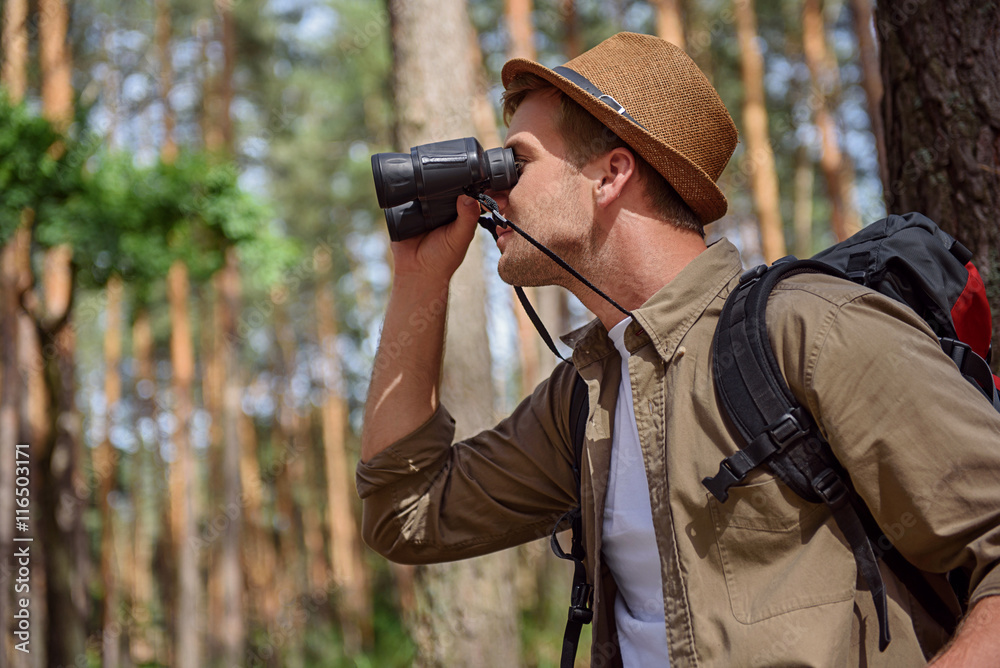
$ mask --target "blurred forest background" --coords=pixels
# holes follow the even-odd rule
[[[390,0],[2,0],[0,94],[0,661],[10,666],[557,666],[572,572],[549,553],[546,540],[471,562],[415,569],[391,565],[362,546],[353,476],[364,399],[391,275],[388,235],[374,196],[369,156],[430,141],[475,134],[486,147],[500,145],[499,69],[513,55],[556,66],[621,29],[658,34],[685,48],[716,86],[740,128],[741,142],[720,183],[731,209],[708,233],[733,239],[749,264],[791,253],[804,257],[891,211],[923,210],[974,250],[997,305],[1000,186],[1000,21],[996,4],[970,0],[881,2],[874,16],[871,0]],[[443,399],[467,432],[491,424],[543,377],[554,362],[495,273],[496,247],[481,237],[454,283]],[[13,536],[31,536],[30,655],[17,650],[14,546]],[[555,288],[531,292],[551,330],[560,333],[588,318],[580,305]],[[30,521],[27,531],[15,526],[15,443],[30,444]]]

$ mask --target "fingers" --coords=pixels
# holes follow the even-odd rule
[[[461,194],[456,202],[457,216],[455,221],[446,227],[448,234],[450,245],[457,249],[461,249],[462,256],[471,242],[477,229],[480,212],[480,206],[477,200]]]

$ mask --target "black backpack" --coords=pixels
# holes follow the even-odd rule
[[[764,311],[772,288],[784,278],[803,273],[823,273],[862,284],[912,307],[939,336],[943,350],[953,359],[963,375],[1000,411],[1000,393],[988,363],[992,325],[984,285],[971,261],[972,253],[920,213],[888,216],[806,261],[787,258],[746,271],[724,305],[713,343],[713,374],[716,391],[729,422],[731,434],[742,449],[722,461],[718,473],[702,482],[720,502],[726,502],[729,487],[742,481],[748,473],[764,464],[799,496],[810,502],[827,504],[852,550],[861,576],[865,579],[873,597],[880,629],[879,646],[884,651],[890,640],[884,584],[876,560],[876,551],[936,622],[951,633],[955,630],[959,612],[940,598],[918,569],[904,559],[882,532],[821,435],[807,410],[796,401],[782,376],[768,338]],[[562,653],[562,668],[572,668],[581,625],[591,620],[592,587],[586,581],[580,508],[568,512],[573,531],[571,554],[562,552],[554,529],[551,542],[556,555],[576,562],[572,599]],[[573,392],[570,424],[577,465],[581,460],[588,400],[585,382],[578,375]],[[969,588],[966,574],[948,574],[963,606]],[[580,488],[579,471],[575,469],[578,492]]]

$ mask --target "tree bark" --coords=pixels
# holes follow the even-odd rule
[[[327,585],[327,569],[320,511],[322,494],[318,493],[317,486],[306,473],[307,461],[312,451],[310,435],[311,417],[310,412],[300,413],[295,404],[290,381],[296,372],[297,344],[295,332],[288,318],[284,304],[288,297],[286,292],[273,298],[275,305],[275,336],[282,354],[282,369],[284,378],[279,417],[281,439],[286,443],[285,471],[283,477],[291,492],[298,489],[298,493],[291,493],[290,506],[287,511],[289,520],[293,521],[296,513],[300,514],[305,567],[302,575],[304,591],[311,593],[324,590]],[[320,467],[314,466],[309,469],[314,471]]]
[[[38,0],[39,28],[39,56],[41,61],[43,110],[46,117],[60,130],[67,129],[73,117],[73,92],[71,80],[72,65],[67,36],[68,13],[65,0]]]
[[[51,453],[49,415],[52,410],[52,401],[46,374],[46,360],[42,355],[42,343],[34,316],[19,308],[17,318],[17,367],[25,389],[21,394],[18,409],[19,443],[42,445],[36,458],[39,467],[32,481],[31,496],[39,500],[39,524],[46,535],[50,534],[49,522],[51,503],[45,494],[54,484],[46,464]],[[30,289],[34,279],[31,263],[31,229],[35,212],[28,208],[23,213],[22,224],[15,236],[14,258],[18,280],[16,291],[20,296]],[[31,598],[30,615],[39,629],[48,629],[47,608],[49,597],[46,581],[49,570],[48,561],[43,553],[39,562],[33,562],[33,580],[37,578],[39,596]],[[35,666],[25,654],[17,652],[12,666]],[[44,651],[34,656],[38,665],[45,661]],[[69,591],[69,583],[63,582],[63,591]],[[70,624],[70,633],[75,633],[76,625]],[[65,558],[57,546],[57,557]],[[70,501],[75,500],[75,495],[65,497]],[[71,523],[73,519],[71,515],[64,518]],[[70,608],[70,615],[77,611]]]
[[[566,54],[566,59],[569,60],[574,58],[582,53],[583,49],[578,16],[576,6],[576,0],[558,0],[563,18],[563,24],[565,29],[564,36],[564,43]]]
[[[100,566],[104,593],[102,616],[102,668],[116,668],[121,662],[121,635],[115,628],[119,596],[119,574],[116,569],[117,548],[115,543],[114,512],[110,502],[110,496],[116,485],[117,473],[117,453],[111,441],[114,414],[121,398],[121,378],[119,372],[122,342],[121,338],[123,282],[120,276],[116,274],[110,278],[106,288],[104,355],[105,371],[105,435],[97,450],[95,471],[98,484],[98,503],[101,513],[102,524]]]
[[[47,411],[48,433],[42,450],[45,461],[41,469],[41,485],[48,503],[43,505],[44,522],[48,529],[45,558],[48,613],[48,665],[70,664],[83,652],[88,605],[86,586],[89,553],[83,525],[83,509],[89,495],[82,476],[83,450],[80,441],[81,424],[75,405],[75,330],[72,326],[73,272],[71,247],[61,245],[46,251],[44,312],[36,320],[45,361],[45,374],[48,396],[43,406]],[[38,0],[39,47],[43,115],[60,131],[67,130],[73,118],[72,66],[67,37],[68,11],[64,0]],[[52,152],[57,155],[66,149],[62,144],[53,147]]]
[[[13,102],[17,103],[21,101],[26,93],[27,81],[28,35],[27,30],[28,8],[28,0],[6,0],[4,6],[2,32],[3,60],[0,70],[0,82],[5,85]]]
[[[136,624],[128,639],[133,663],[159,663],[151,633],[153,594],[153,537],[150,525],[156,515],[158,485],[154,484],[154,450],[160,446],[156,436],[149,441],[141,438],[137,459],[137,472],[132,488],[132,499],[135,510],[133,524],[133,558],[134,568],[130,592],[132,611]],[[136,314],[132,329],[133,354],[136,365],[136,395],[140,420],[155,420],[155,386],[153,335],[148,310],[141,308]],[[141,427],[137,432],[142,435]]]
[[[468,52],[470,26],[465,1],[394,0],[389,4],[394,52],[394,97],[397,102],[397,144],[406,147],[447,138],[473,135],[475,129],[470,111],[476,98],[474,63]],[[510,550],[506,552],[453,564],[417,568],[417,612],[410,624],[418,649],[418,666],[509,666],[519,664],[516,597],[512,588],[515,570]],[[465,437],[494,423],[490,355],[484,315],[485,290],[480,239],[478,235],[453,279],[449,301],[450,321],[462,325],[448,327],[442,382],[442,400],[457,418],[457,438]]]
[[[745,165],[744,170],[749,173],[754,206],[760,228],[762,250],[766,261],[771,262],[787,255],[780,209],[780,196],[773,152],[768,127],[768,119],[763,81],[764,71],[764,62],[758,45],[757,24],[753,0],[736,0],[733,2],[741,57],[741,69],[744,92],[743,111],[744,138],[746,142]]]
[[[878,3],[875,26],[880,40],[882,77],[885,90],[882,104],[890,187],[885,191],[887,209],[891,214],[920,210],[970,249],[987,285],[993,316],[994,346],[1000,329],[1000,228],[997,224],[997,213],[1000,209],[1000,100],[1000,39],[1000,15],[995,6],[967,0],[942,3],[889,1]]]
[[[850,236],[860,229],[860,223],[853,201],[853,176],[843,158],[833,114],[830,110],[830,98],[839,88],[839,75],[837,67],[827,48],[822,6],[822,0],[805,0],[802,18],[803,50],[813,83],[814,121],[820,132],[822,145],[820,165],[826,184],[831,207],[831,226],[837,239],[842,240]]]
[[[656,12],[656,32],[659,37],[674,44],[682,49],[685,49],[685,40],[683,16],[682,0],[654,0],[654,5]]]
[[[346,405],[336,343],[338,330],[335,302],[327,290],[330,280],[331,258],[328,250],[318,249],[314,254],[317,278],[316,297],[316,313],[319,341],[326,368],[325,387],[326,395],[322,409],[322,425],[327,483],[327,508],[330,533],[330,557],[334,582],[342,593],[341,600],[342,609],[341,622],[346,650],[349,655],[357,654],[372,642],[372,618],[371,593],[366,570],[362,559],[363,549],[358,523],[353,509],[355,496],[352,491],[345,443],[346,417]]]
[[[797,149],[795,155],[794,197],[793,201],[794,217],[793,225],[795,233],[795,254],[798,258],[803,259],[811,257],[813,253],[813,237],[812,233],[813,217],[813,202],[814,166],[809,157],[808,147],[801,145]]]
[[[232,0],[217,0],[215,4],[220,14],[222,25],[222,38],[224,54],[223,67],[219,88],[220,110],[218,121],[224,149],[229,156],[233,155],[235,140],[234,129],[232,119],[232,104],[234,96],[234,77],[236,57],[236,43],[235,20]]]
[[[172,30],[170,0],[155,0],[156,14],[155,33],[158,56],[160,65],[159,76],[159,91],[160,101],[164,108],[164,136],[161,148],[161,157],[166,163],[171,163],[175,160],[178,153],[178,149],[174,136],[175,119],[169,98],[173,83],[173,71],[170,45]]]
[[[850,4],[855,32],[857,36],[861,69],[861,82],[866,95],[866,105],[878,156],[880,178],[884,192],[889,189],[884,126],[881,111],[883,92],[878,51],[875,42],[872,0],[851,0]]]
[[[537,57],[534,45],[532,22],[533,0],[506,0],[504,4],[506,18],[510,39],[507,52],[509,58],[519,57],[533,60]]]
[[[222,600],[222,616],[219,621],[223,665],[237,665],[242,661],[245,638],[243,599],[244,585],[240,554],[241,536],[244,531],[244,516],[251,504],[242,502],[241,484],[244,450],[241,436],[247,434],[241,426],[243,416],[241,371],[239,357],[241,339],[237,329],[240,307],[241,284],[235,248],[230,247],[226,252],[225,263],[220,276],[218,296],[221,304],[224,358],[223,425],[223,452],[220,474],[224,507],[229,520],[220,538],[219,572]],[[257,466],[255,451],[249,454],[253,467]]]
[[[20,282],[17,261],[21,246],[28,243],[27,230],[22,226],[0,251],[0,297],[2,312],[0,323],[0,366],[2,373],[0,388],[0,597],[0,632],[4,633],[0,645],[0,656],[8,665],[14,661],[13,636],[9,624],[13,617],[11,580],[7,574],[11,572],[10,558],[14,525],[14,512],[15,462],[13,446],[19,442],[19,414],[18,405],[22,384],[18,360],[19,319],[21,315],[18,286]],[[4,6],[2,20],[2,64],[0,68],[0,84],[4,85],[13,103],[20,103],[25,94],[28,45],[27,28],[28,0],[7,0]]]
[[[196,488],[196,471],[190,436],[190,424],[193,410],[192,383],[194,372],[194,357],[188,305],[189,285],[187,266],[178,259],[170,268],[167,280],[167,295],[169,304],[171,325],[171,361],[173,370],[174,412],[176,423],[174,438],[175,453],[170,472],[171,533],[177,572],[173,656],[173,666],[199,666],[201,659],[200,617],[199,598],[200,587],[199,566],[199,544],[193,532],[197,515],[195,500]]]
[[[59,665],[73,662],[84,649],[88,602],[86,588],[88,550],[81,517],[89,494],[82,478],[80,438],[81,424],[75,405],[75,330],[67,325],[72,303],[73,282],[72,251],[66,246],[51,249],[45,256],[45,316],[35,319],[42,349],[46,392],[45,406],[47,423],[39,461],[42,495],[46,575],[47,610],[50,611],[47,650],[48,665]],[[60,324],[50,325],[51,319]]]

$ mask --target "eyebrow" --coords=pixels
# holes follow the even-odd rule
[[[508,141],[505,147],[511,149],[516,152],[523,154],[531,152],[531,144],[515,137],[514,139]]]

